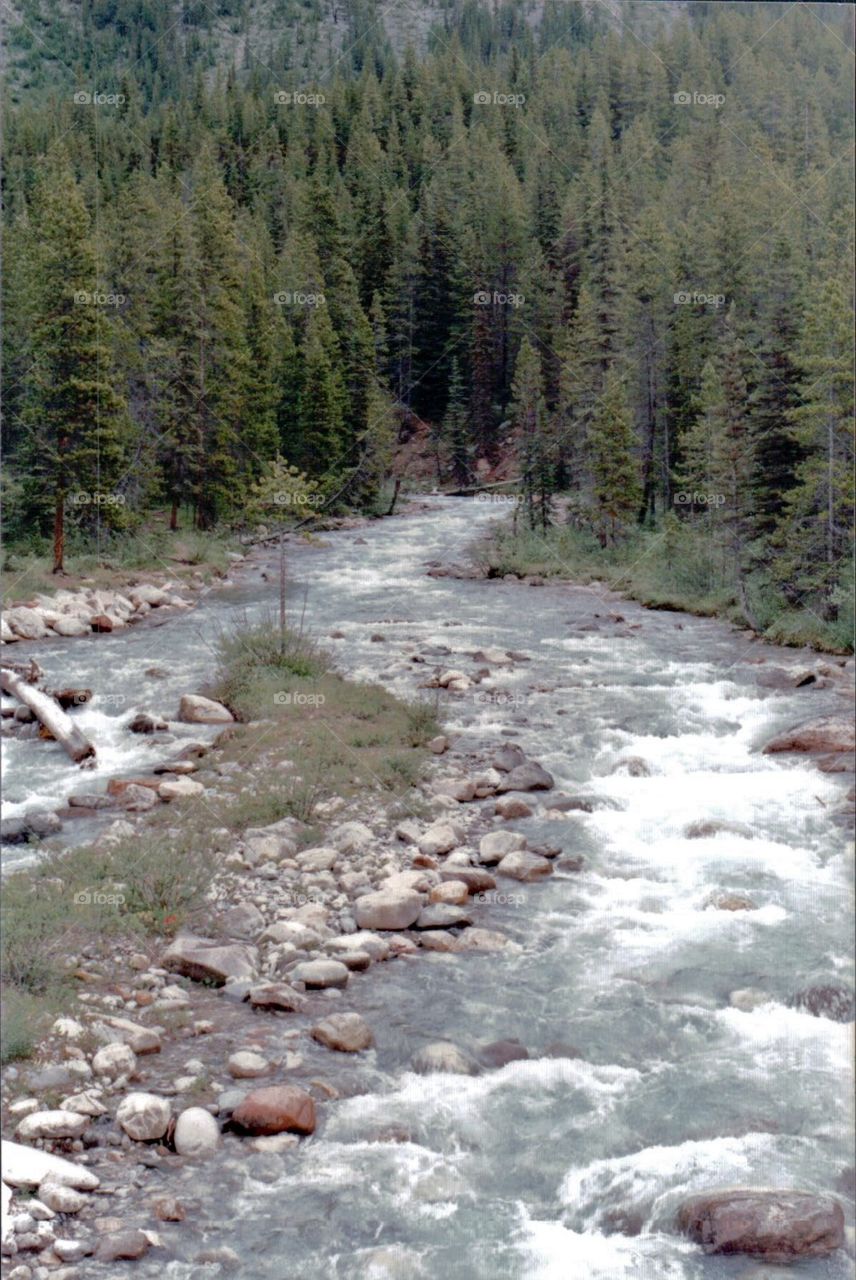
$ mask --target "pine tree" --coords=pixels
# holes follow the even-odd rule
[[[592,480],[592,491],[595,508],[595,527],[601,546],[614,542],[637,512],[641,498],[640,470],[636,454],[637,442],[634,435],[624,387],[617,373],[613,370],[607,377],[603,393],[594,408],[589,426],[587,448]]]
[[[782,547],[777,569],[792,600],[808,595],[828,617],[835,613],[831,598],[839,579],[842,563],[851,551],[854,514],[854,447],[852,313],[848,286],[841,272],[822,275],[812,289],[797,355],[800,372],[800,404],[791,414],[793,440],[806,456],[797,468],[795,488],[788,494],[778,535]]]
[[[542,387],[542,373],[540,357],[528,338],[524,338],[519,351],[514,375],[511,410],[511,423],[519,438],[518,451],[520,462],[522,491],[529,525],[534,530],[539,523],[545,532],[549,521],[549,508],[552,491],[552,469],[549,446],[546,436],[547,420]]]
[[[435,444],[435,452],[438,482],[442,477],[442,453],[448,458],[448,467],[455,482],[460,486],[470,484],[472,476],[467,428],[468,415],[463,381],[457,357],[452,357],[447,407],[440,432]]]
[[[98,300],[106,294],[98,273],[88,210],[65,153],[55,150],[41,168],[33,194],[32,364],[26,378],[24,419],[27,427],[23,451],[29,473],[25,486],[25,503],[37,519],[50,507],[53,511],[53,572],[64,573],[65,543],[69,501],[90,526],[120,526],[126,521],[122,495],[117,490],[129,427],[126,406],[117,388],[111,366],[109,310]]]

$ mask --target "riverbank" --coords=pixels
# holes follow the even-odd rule
[[[475,572],[487,578],[535,578],[599,585],[651,608],[721,618],[743,628],[747,626],[744,602],[738,599],[720,561],[712,559],[709,544],[676,521],[659,530],[640,530],[613,545],[602,548],[592,535],[565,525],[551,525],[546,532],[529,530],[521,518],[516,529],[505,519],[485,538],[478,539],[469,550]],[[829,622],[801,602],[789,609],[768,584],[753,593],[753,610],[757,614],[758,634],[771,643],[794,648],[806,647],[834,654],[852,654],[854,638],[853,595],[841,597],[838,619]],[[514,502],[513,496],[481,495],[501,516]]]

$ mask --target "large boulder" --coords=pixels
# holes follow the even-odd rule
[[[232,723],[234,719],[230,711],[220,703],[199,695],[187,694],[182,696],[180,704],[179,718],[183,723],[206,724]]]
[[[88,1169],[79,1166],[70,1161],[45,1151],[4,1140],[0,1145],[0,1160],[3,1172],[3,1181],[13,1187],[35,1188],[46,1181],[86,1191],[95,1190],[99,1185],[99,1178]]]
[[[80,617],[63,615],[58,617],[54,622],[52,628],[57,635],[67,638],[75,638],[89,633],[90,629],[89,624]]]
[[[232,1112],[231,1122],[234,1127],[246,1133],[257,1136],[271,1135],[286,1132],[309,1134],[314,1132],[316,1124],[315,1104],[311,1096],[301,1088],[289,1085],[276,1085],[252,1090]]]
[[[385,931],[406,929],[414,924],[420,913],[423,901],[422,895],[414,890],[403,890],[382,890],[368,894],[356,900],[354,907],[354,917],[359,928],[365,930],[380,930]]]
[[[856,750],[856,725],[852,719],[830,716],[805,721],[779,734],[764,746],[763,754],[786,752],[847,752]]]
[[[447,853],[456,848],[460,842],[458,835],[452,826],[446,823],[438,822],[428,827],[416,840],[419,851],[424,855],[434,857]]]
[[[166,1132],[171,1118],[171,1108],[168,1099],[153,1094],[142,1092],[132,1092],[124,1097],[117,1108],[116,1119],[121,1129],[132,1139],[138,1141],[151,1141],[161,1139]]]
[[[203,794],[205,789],[203,784],[186,777],[166,780],[159,785],[157,793],[162,800],[169,801],[177,799],[194,798]]]
[[[534,761],[526,761],[508,771],[497,788],[497,792],[502,793],[514,791],[548,790],[554,788],[554,779],[541,765]]]
[[[181,1155],[192,1157],[208,1156],[216,1151],[220,1142],[220,1131],[218,1121],[204,1107],[191,1107],[182,1112],[177,1118],[173,1139],[176,1151]]]
[[[5,622],[14,635],[21,639],[37,639],[44,638],[49,632],[39,611],[23,606],[19,606],[6,611],[3,616]]]
[[[258,955],[255,947],[239,943],[222,944],[210,939],[187,934],[177,936],[161,957],[161,963],[164,968],[193,980],[208,982],[221,987],[229,979],[253,979],[257,973]]]
[[[373,1043],[373,1034],[365,1020],[356,1012],[332,1013],[311,1029],[311,1036],[319,1043],[331,1049],[343,1052],[358,1052],[369,1048]]]
[[[833,1198],[800,1191],[739,1188],[717,1190],[693,1197],[682,1204],[678,1213],[678,1224],[681,1230],[703,1247],[707,1254],[746,1254],[773,1263],[826,1256],[844,1244],[844,1216],[840,1203]]]
[[[491,761],[491,766],[501,772],[510,772],[517,767],[526,763],[526,756],[520,747],[514,744],[504,744],[496,753]]]

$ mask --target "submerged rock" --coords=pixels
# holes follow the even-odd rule
[[[804,1010],[813,1016],[821,1017],[840,1022],[852,1022],[856,1016],[856,1003],[853,990],[839,983],[830,983],[825,985],[818,985],[807,988],[795,994],[790,1002],[795,1008]]]
[[[333,1013],[311,1029],[311,1036],[319,1043],[330,1049],[342,1052],[358,1052],[369,1048],[373,1043],[373,1034],[365,1020],[356,1012]]]
[[[683,1232],[702,1246],[707,1254],[746,1254],[772,1262],[791,1262],[798,1259],[825,1256],[844,1245],[844,1216],[840,1203],[833,1198],[795,1190],[739,1189],[718,1190],[693,1197],[680,1206],[677,1223]]]
[[[445,1073],[468,1075],[478,1074],[478,1065],[456,1045],[450,1042],[440,1041],[425,1046],[414,1054],[412,1060],[413,1069],[420,1074]]]

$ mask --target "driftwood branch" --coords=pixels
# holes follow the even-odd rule
[[[83,734],[53,697],[29,683],[24,676],[5,666],[0,671],[0,688],[29,708],[46,731],[60,744],[75,763],[81,764],[87,761],[94,761],[96,753],[94,747]]]

